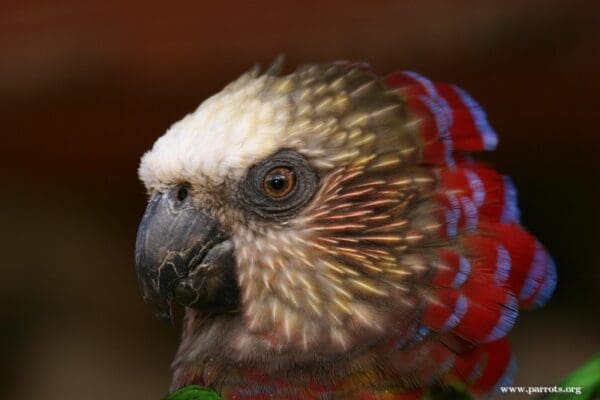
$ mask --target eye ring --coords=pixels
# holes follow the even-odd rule
[[[291,218],[308,203],[318,189],[319,175],[309,164],[306,158],[294,150],[288,149],[283,149],[260,162],[250,167],[245,176],[237,187],[236,198],[242,208],[249,213],[262,219],[269,220],[284,221]],[[287,190],[277,189],[273,191],[267,184],[265,189],[265,178],[275,172],[290,177],[284,186]]]
[[[264,176],[262,186],[265,193],[271,198],[277,200],[285,197],[292,192],[296,185],[296,176],[293,169],[281,166],[273,168]]]

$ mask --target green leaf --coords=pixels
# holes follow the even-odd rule
[[[222,400],[220,396],[214,391],[210,389],[204,388],[197,386],[193,385],[184,387],[166,396],[163,400]]]
[[[580,389],[581,393],[582,394],[574,396],[574,392],[566,393],[554,393],[542,398],[545,400],[561,400],[570,399],[575,397],[579,400],[589,400],[600,396],[600,354],[598,354],[588,362],[567,376],[557,387],[564,389],[571,388]]]
[[[421,400],[470,400],[472,399],[466,391],[464,387],[454,386],[435,386],[427,392]]]

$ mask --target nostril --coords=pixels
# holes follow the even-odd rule
[[[177,199],[182,202],[183,201],[188,197],[188,189],[185,187],[183,186],[179,188],[177,192]]]

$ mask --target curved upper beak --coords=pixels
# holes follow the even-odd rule
[[[143,298],[151,306],[158,317],[168,322],[172,322],[172,300],[175,299],[187,306],[211,312],[223,312],[238,309],[239,295],[235,273],[235,262],[231,242],[215,220],[202,211],[192,205],[191,200],[179,201],[175,190],[169,192],[153,194],[138,228],[135,253],[136,271]]]

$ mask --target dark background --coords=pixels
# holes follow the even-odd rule
[[[0,194],[0,355],[0,397],[8,399],[159,399],[168,387],[170,361],[177,344],[179,331],[162,325],[141,301],[134,273],[133,252],[135,232],[147,198],[135,174],[140,156],[171,124],[255,63],[267,66],[280,51],[286,54],[288,71],[303,63],[345,59],[369,62],[381,74],[400,69],[414,69],[436,80],[458,83],[482,103],[500,136],[499,151],[487,157],[517,182],[524,223],[551,250],[560,271],[557,294],[545,309],[523,314],[511,335],[520,365],[517,382],[527,385],[549,385],[600,349],[599,180],[600,7],[593,1],[386,1],[364,2],[335,1],[170,3],[163,7],[143,1],[35,1],[3,1],[0,5]]]

